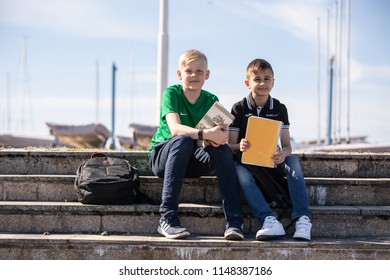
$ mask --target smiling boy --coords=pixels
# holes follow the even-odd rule
[[[203,85],[210,75],[206,56],[198,50],[188,50],[179,58],[179,68],[177,72],[177,78],[183,82],[169,87],[163,92],[159,126],[151,141],[150,156],[150,161],[152,172],[163,180],[162,201],[160,207],[161,216],[157,230],[161,234],[168,238],[185,238],[191,234],[185,227],[182,227],[178,217],[179,197],[184,177],[198,177],[209,174],[215,169],[222,198],[223,206],[227,222],[224,237],[229,240],[242,240],[244,236],[242,231],[243,217],[239,188],[232,153],[227,143],[228,133],[224,124],[207,129],[200,129],[194,128],[218,98],[213,94],[202,89]]]
[[[250,149],[251,143],[245,138],[248,118],[252,116],[263,117],[283,122],[280,139],[282,149],[278,149],[272,158],[276,166],[276,177],[286,177],[292,206],[291,216],[296,223],[296,228],[293,239],[311,240],[311,212],[309,209],[308,196],[299,158],[292,154],[292,149],[289,130],[290,124],[286,106],[270,95],[274,85],[274,73],[271,65],[265,59],[255,59],[248,64],[246,74],[245,85],[250,91],[248,96],[233,105],[232,112],[235,118],[234,122],[229,127],[230,132],[229,143],[237,158],[236,169],[242,191],[254,215],[262,226],[256,235],[256,240],[263,240],[277,238],[286,234],[282,224],[278,221],[276,213],[271,209],[256,182],[255,177],[252,171],[263,167],[252,167],[250,171],[240,160],[242,153]],[[266,137],[260,130],[258,133],[259,137]]]

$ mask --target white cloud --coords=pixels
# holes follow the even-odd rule
[[[377,80],[390,81],[390,65],[368,65],[352,59],[351,62],[351,81],[352,83],[356,83],[367,82],[372,83]]]
[[[225,3],[224,1],[220,3],[222,8],[228,11],[232,14],[254,23],[281,29],[286,31],[296,37],[306,41],[315,41],[314,39],[317,35],[317,28],[316,23],[317,17],[321,16],[326,12],[327,4],[326,0],[307,1],[307,0],[284,1],[280,0],[268,1],[251,1],[240,2],[237,6],[237,2]],[[261,34],[262,27],[252,27],[255,29]]]
[[[0,3],[0,21],[4,24],[56,30],[81,36],[94,37],[125,38],[131,38],[145,40],[150,40],[155,38],[155,30],[148,28],[151,25],[137,11],[129,10],[127,15],[126,12],[119,13],[110,8],[110,1],[98,1],[86,0],[82,1],[74,0],[61,1],[41,0],[36,0],[32,1],[26,0],[14,0],[10,1],[2,0]],[[157,28],[157,18],[156,20],[156,30]]]
[[[262,3],[252,2],[250,5],[266,19],[270,19],[269,23],[275,24],[280,28],[290,33],[296,37],[305,40],[313,41],[313,37],[315,39],[317,35],[316,18],[323,14],[326,6],[326,1],[312,1],[299,0],[295,1],[269,1]]]

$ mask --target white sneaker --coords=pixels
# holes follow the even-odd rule
[[[256,239],[260,241],[263,240],[271,239],[283,236],[286,234],[282,224],[273,216],[267,216],[264,221],[262,228],[258,231],[256,235]]]
[[[309,241],[310,239],[311,241],[311,231],[312,225],[311,221],[309,217],[305,215],[302,215],[297,221],[295,225],[296,230],[294,235],[293,236],[294,239],[305,240]]]

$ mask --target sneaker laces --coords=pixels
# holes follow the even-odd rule
[[[296,223],[296,230],[299,231],[303,230],[305,231],[309,231],[310,225],[311,227],[311,222],[310,218],[304,215],[305,216],[301,216]]]
[[[166,223],[171,227],[182,227],[180,221],[178,217],[175,213],[174,211],[170,212],[167,212],[163,217],[163,221]]]
[[[262,229],[268,228],[272,228],[273,226],[277,221],[277,219],[273,216],[268,216],[264,219],[266,220],[264,221]]]
[[[225,229],[234,228],[236,228],[240,230],[243,230],[243,225],[242,223],[234,222],[228,222],[227,224],[226,222]]]

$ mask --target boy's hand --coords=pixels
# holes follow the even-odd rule
[[[242,139],[241,139],[239,147],[241,152],[244,152],[248,150],[251,146],[249,141],[244,138]]]
[[[278,147],[278,148],[273,157],[274,163],[276,164],[280,164],[284,162],[286,158],[286,155],[284,151]]]
[[[227,129],[227,125],[221,125],[208,129],[204,130],[204,134],[205,132],[207,136],[206,140],[207,139],[213,147],[217,147],[221,145],[225,144],[229,141],[228,140],[229,133]]]

